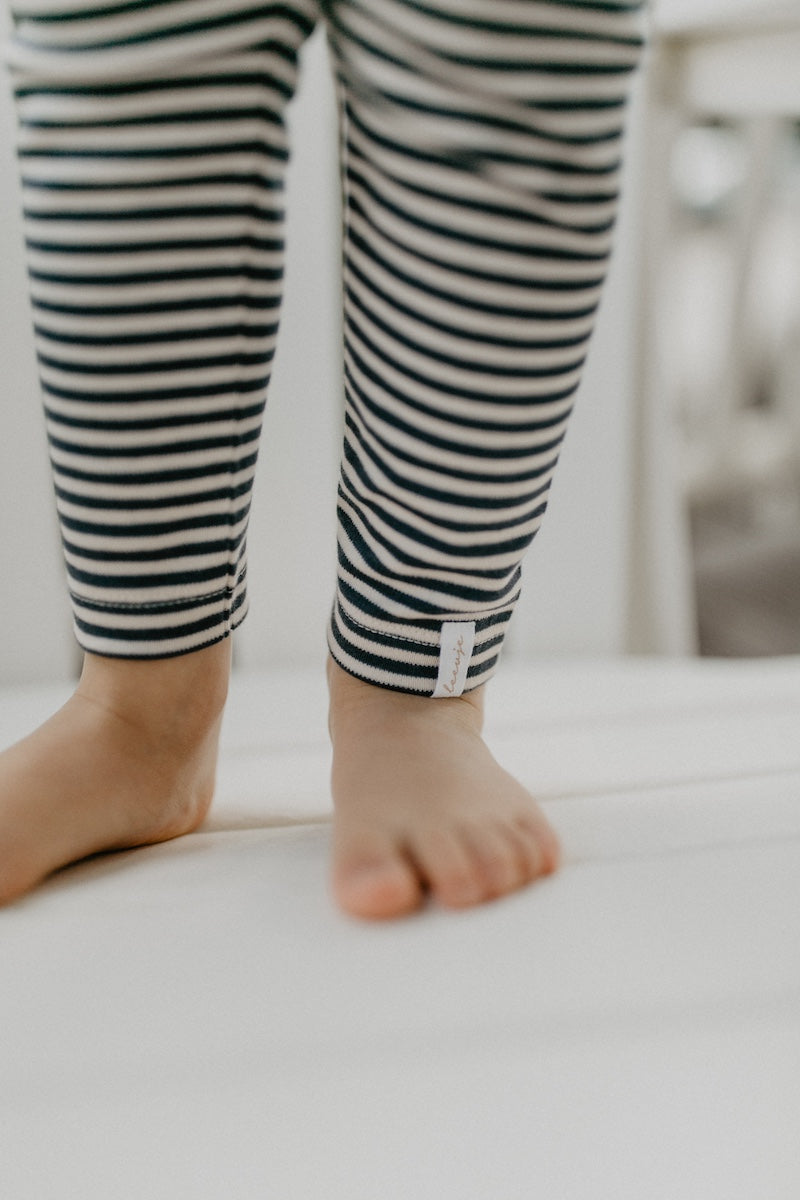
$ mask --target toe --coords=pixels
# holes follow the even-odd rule
[[[411,863],[398,847],[389,842],[378,844],[371,840],[357,841],[335,852],[332,884],[334,895],[342,909],[352,915],[369,919],[385,919],[410,913],[420,906],[423,895],[421,882]]]
[[[561,855],[559,842],[554,832],[543,815],[535,809],[530,812],[518,816],[514,822],[514,829],[527,855],[538,860],[538,864],[532,878],[553,873],[559,866]]]
[[[548,856],[539,833],[523,822],[515,821],[510,821],[505,830],[507,836],[514,848],[522,868],[522,883],[526,884],[532,882],[548,872]]]
[[[485,885],[476,872],[472,856],[462,838],[450,831],[423,828],[416,835],[413,843],[414,855],[427,886],[438,902],[449,908],[463,908],[479,903],[484,893]]]
[[[479,828],[468,826],[460,830],[460,837],[470,864],[471,873],[476,885],[478,902],[502,896],[522,885],[525,880],[523,865],[518,851],[513,841],[499,824],[487,823]]]

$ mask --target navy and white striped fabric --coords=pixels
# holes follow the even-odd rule
[[[330,651],[345,670],[384,686],[437,695],[477,686],[491,675],[520,587],[520,560],[540,524],[606,273],[618,196],[621,132],[629,78],[641,50],[641,4],[579,0],[19,0],[9,53],[20,123],[19,144],[32,301],[56,492],[78,639],[92,653],[150,658],[191,651],[227,635],[246,614],[245,544],[251,485],[278,323],[283,257],[284,112],[296,86],[298,50],[319,19],[327,23],[340,95],[344,205],[345,433],[339,494],[339,577],[329,634]],[[441,651],[458,655],[451,682]]]

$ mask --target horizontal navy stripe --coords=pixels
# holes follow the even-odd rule
[[[84,335],[50,329],[36,324],[33,329],[41,340],[62,344],[100,347],[174,344],[195,341],[208,341],[235,338],[258,340],[273,338],[279,327],[277,322],[268,325],[228,324],[161,331],[152,330],[145,333],[88,334]]]

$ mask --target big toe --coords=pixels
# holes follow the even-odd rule
[[[335,897],[342,909],[354,916],[370,919],[384,919],[407,914],[418,908],[422,902],[423,890],[419,877],[411,864],[398,849],[390,843],[378,844],[355,840],[352,844],[341,846],[335,851],[332,884]]]

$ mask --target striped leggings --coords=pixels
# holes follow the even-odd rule
[[[246,531],[260,429],[278,328],[283,263],[282,210],[287,149],[284,116],[296,84],[298,50],[319,20],[326,24],[338,85],[344,206],[343,296],[345,428],[338,495],[338,576],[329,629],[330,653],[346,671],[385,687],[440,697],[480,686],[492,674],[520,587],[520,562],[541,521],[598,305],[618,199],[621,132],[628,82],[642,49],[640,0],[19,0],[8,54],[17,104],[26,240],[38,359],[59,516],[78,641],[93,654],[141,658],[171,656],[204,647],[231,633],[246,612]]]

